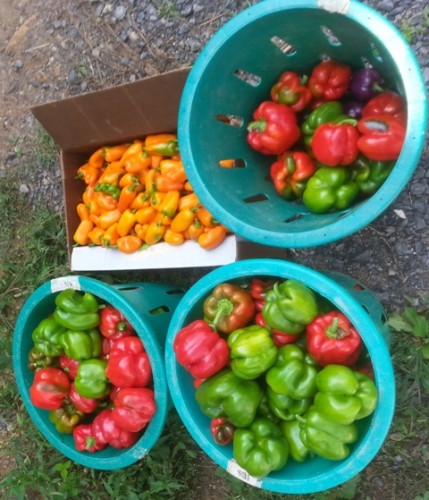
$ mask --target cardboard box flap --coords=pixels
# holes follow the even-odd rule
[[[119,136],[125,140],[155,133],[175,132],[177,125],[177,117],[181,94],[190,68],[185,68],[163,74],[163,78],[153,77],[114,87],[36,106],[31,108],[32,113],[63,150],[89,150],[102,144],[116,144]]]

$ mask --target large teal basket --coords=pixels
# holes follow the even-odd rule
[[[132,464],[145,456],[155,444],[162,433],[171,402],[164,367],[164,350],[165,340],[170,320],[175,309],[185,291],[176,286],[158,283],[137,283],[122,285],[108,285],[95,279],[78,276],[68,276],[51,280],[35,290],[25,303],[18,316],[13,338],[13,366],[17,385],[25,406],[35,426],[57,450],[73,461],[84,466],[96,469],[110,470],[122,468]],[[110,304],[121,311],[133,326],[144,345],[149,357],[153,374],[153,386],[157,411],[138,442],[130,448],[120,449],[109,447],[93,454],[76,451],[72,436],[58,433],[48,417],[49,412],[33,406],[29,396],[29,388],[32,383],[34,373],[28,369],[28,355],[33,345],[31,334],[40,321],[52,313],[55,307],[55,298],[58,293],[67,288],[71,288],[94,294],[103,303]]]
[[[365,227],[383,212],[397,197],[409,181],[417,165],[424,145],[428,114],[427,96],[421,69],[410,47],[396,28],[384,17],[369,7],[355,0],[294,0],[264,0],[243,11],[229,21],[211,38],[198,57],[187,79],[180,104],[178,128],[179,145],[189,180],[204,206],[223,224],[242,238],[271,246],[295,248],[317,246],[343,238]],[[371,198],[347,210],[320,215],[310,213],[301,203],[284,201],[276,192],[269,177],[269,166],[274,159],[252,151],[246,141],[247,127],[258,104],[269,97],[269,91],[281,72],[288,69],[306,74],[324,57],[334,58],[357,68],[370,64],[381,72],[394,89],[406,99],[409,118],[403,150],[389,178]],[[239,160],[237,168],[220,168],[219,162],[226,159]]]
[[[306,494],[327,490],[351,479],[365,468],[378,453],[387,435],[394,415],[395,399],[395,387],[394,374],[389,349],[390,335],[384,310],[374,294],[358,281],[349,277],[335,273],[320,273],[298,264],[280,260],[264,259],[251,259],[230,264],[209,273],[190,288],[181,301],[173,314],[167,338],[165,356],[167,378],[172,399],[184,424],[195,441],[211,459],[235,477],[256,487],[284,494]],[[358,330],[366,346],[373,365],[376,384],[379,392],[379,399],[374,414],[361,421],[359,441],[355,444],[349,457],[339,463],[316,457],[300,464],[290,459],[284,468],[260,480],[250,476],[233,461],[232,446],[219,446],[214,443],[209,428],[210,419],[202,413],[194,397],[195,392],[192,376],[177,363],[173,348],[174,338],[179,330],[194,320],[201,319],[203,301],[217,285],[225,281],[241,284],[248,283],[253,277],[287,279],[296,280],[306,285],[326,299],[347,316]]]

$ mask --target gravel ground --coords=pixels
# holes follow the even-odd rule
[[[83,0],[18,0],[0,5],[0,16],[4,21],[4,29],[0,39],[4,61],[0,68],[0,87],[5,103],[0,131],[0,177],[9,168],[24,168],[18,149],[21,139],[33,135],[35,122],[28,108],[32,105],[133,81],[192,64],[200,51],[216,30],[234,15],[256,1],[234,0],[223,1],[159,0],[148,1],[128,0],[111,1]],[[341,241],[313,249],[285,251],[285,258],[322,270],[336,270],[357,278],[376,293],[388,311],[403,306],[405,295],[415,297],[420,291],[429,292],[429,212],[427,208],[429,185],[429,153],[427,144],[411,182],[388,210],[368,227]],[[428,18],[423,15],[428,0],[382,0],[364,2],[383,14],[399,28],[406,18],[408,29],[414,30],[412,47],[420,63],[425,81],[429,84],[429,55]],[[27,195],[35,207],[43,203],[55,210],[62,210],[60,169],[57,164],[48,169],[40,167],[33,178],[21,183],[20,190]],[[420,33],[420,26],[426,26],[426,33]]]

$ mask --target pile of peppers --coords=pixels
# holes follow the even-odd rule
[[[152,372],[151,365],[143,344],[132,326],[119,310],[108,304],[102,304],[93,294],[72,289],[65,289],[55,296],[55,307],[51,314],[41,320],[32,333],[33,346],[29,354],[29,368],[34,371],[34,378],[29,390],[31,402],[38,408],[48,411],[50,420],[58,433],[73,435],[76,450],[93,453],[110,446],[116,448],[128,448],[137,441],[157,410],[152,383]]]
[[[195,241],[203,249],[210,250],[220,245],[224,240],[228,232],[227,228],[218,222],[201,203],[189,182],[180,156],[176,134],[156,134],[147,136],[144,140],[137,139],[130,143],[101,147],[92,153],[87,161],[77,169],[77,178],[84,182],[85,188],[81,199],[76,208],[79,222],[73,236],[74,243],[81,246],[101,246],[105,248],[115,248],[124,253],[130,254],[161,242],[174,246],[182,245],[186,241]]]
[[[264,155],[272,155],[277,157],[270,167],[270,177],[278,194],[284,199],[301,201],[312,213],[325,213],[348,208],[353,204],[374,194],[388,177],[403,147],[406,129],[406,107],[404,99],[389,87],[376,68],[370,67],[357,69],[336,60],[327,59],[316,65],[308,76],[292,71],[284,71],[273,85],[268,99],[260,103],[253,113],[253,120],[248,124],[247,142],[254,149]]]
[[[208,417],[207,427],[216,445],[232,447],[232,454],[238,465],[253,477],[259,478],[286,467],[289,461],[303,462],[317,456],[330,460],[339,461],[348,457],[359,436],[358,422],[372,415],[378,400],[378,392],[374,381],[371,360],[358,332],[344,313],[340,311],[330,302],[299,281],[263,276],[237,282],[226,282],[216,285],[204,299],[201,310],[201,319],[195,319],[177,331],[173,344],[176,360],[192,376],[195,389],[195,398],[203,414]]]

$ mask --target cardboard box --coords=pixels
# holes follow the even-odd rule
[[[67,239],[70,267],[71,271],[92,271],[217,266],[233,262],[239,258],[239,240],[231,234],[218,248],[208,251],[201,248],[196,242],[188,241],[177,248],[166,243],[159,243],[147,249],[131,254],[124,254],[115,249],[109,249],[96,246],[79,247],[74,245],[73,234],[79,222],[75,206],[80,202],[84,188],[83,182],[75,178],[78,167],[87,161],[89,155],[101,146],[118,144],[145,137],[149,134],[176,132],[178,111],[181,95],[189,70],[188,68],[170,72],[157,76],[103,90],[40,105],[30,108],[33,114],[61,148],[61,163]],[[255,255],[253,250],[260,245],[248,244],[242,251]]]

